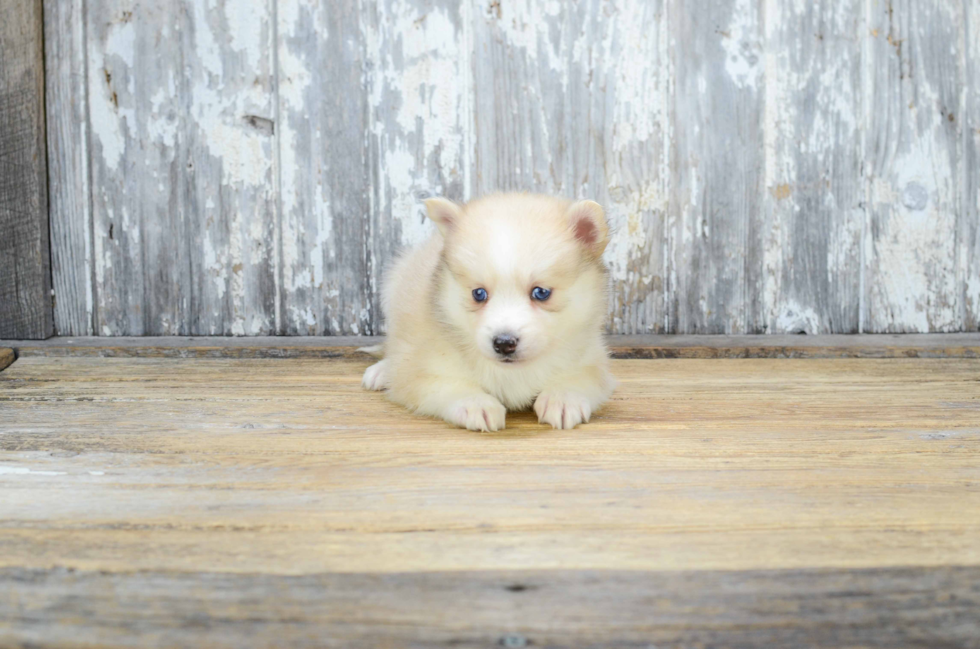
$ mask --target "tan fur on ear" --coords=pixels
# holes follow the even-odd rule
[[[458,223],[459,218],[462,216],[462,210],[459,205],[447,199],[441,198],[430,198],[425,201],[428,216],[437,226],[441,234],[446,237]]]
[[[603,209],[598,203],[590,200],[581,200],[571,205],[567,212],[568,221],[575,237],[593,255],[597,258],[601,256],[608,242],[609,232]]]

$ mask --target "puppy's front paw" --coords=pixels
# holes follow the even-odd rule
[[[389,381],[388,382],[387,360],[383,360],[372,365],[366,369],[362,379],[362,385],[365,389],[379,391],[387,389]]]
[[[546,423],[557,429],[571,429],[581,423],[587,423],[592,413],[590,402],[585,396],[576,393],[557,390],[547,390],[539,395],[535,402],[534,407],[540,423]]]
[[[490,432],[505,429],[506,408],[495,398],[487,394],[480,394],[457,400],[446,409],[445,418],[450,423],[472,430]]]

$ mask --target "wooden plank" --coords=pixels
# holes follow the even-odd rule
[[[400,249],[421,243],[435,231],[425,212],[424,199],[440,195],[459,201],[467,199],[472,173],[472,152],[468,150],[472,116],[470,107],[471,77],[468,32],[469,3],[447,0],[405,2],[388,0],[361,3],[361,33],[367,44],[365,64],[367,72],[368,124],[367,140],[370,159],[370,200],[369,230],[365,244],[370,274],[371,332],[382,332],[379,298],[383,271]]]
[[[45,0],[44,6],[47,143],[51,246],[55,330],[60,335],[90,336],[94,334],[93,252],[88,140],[88,116],[84,5],[82,0]]]
[[[371,247],[382,243],[372,241],[372,173],[367,144],[370,123],[368,99],[365,87],[366,43],[361,28],[360,2],[348,0],[326,4],[315,0],[292,0],[278,4],[278,55],[281,176],[281,321],[278,332],[289,335],[373,334],[379,319],[375,261],[370,256]]]
[[[965,108],[959,114],[964,143],[962,171],[962,211],[959,220],[958,243],[958,281],[961,288],[962,311],[961,330],[966,331],[980,331],[980,254],[980,175],[976,172],[980,167],[980,7],[975,3],[967,2],[963,4],[965,9],[964,32],[965,78],[963,99]]]
[[[681,647],[704,646],[775,647],[828,647],[977,647],[980,568],[959,567],[934,569],[901,568],[872,570],[697,572],[518,571],[280,576],[210,572],[187,575],[166,572],[106,573],[85,571],[0,569],[0,641],[12,645],[40,643],[44,645],[270,647],[395,647]]]
[[[14,350],[9,348],[0,348],[0,371],[4,370],[13,363],[16,358]]]
[[[766,324],[763,303],[763,279],[764,145],[763,120],[764,80],[762,3],[745,0],[713,0],[692,13],[682,2],[674,2],[669,10],[675,52],[673,113],[674,133],[669,234],[669,333],[703,334],[762,333]]]
[[[0,567],[128,571],[236,572],[286,574],[468,570],[592,569],[641,571],[851,568],[980,565],[980,456],[978,359],[826,360],[621,360],[612,365],[621,387],[587,427],[553,432],[528,413],[510,413],[505,432],[478,435],[416,416],[359,387],[364,361],[21,358],[1,374],[0,473]]]
[[[275,217],[273,165],[275,160],[271,4],[262,2],[244,10],[222,1],[209,8],[198,2],[155,5],[122,0],[100,0],[88,6],[88,76],[92,166],[97,332],[101,335],[266,334],[275,332]]]
[[[606,253],[612,280],[609,328],[616,333],[662,333],[666,326],[664,231],[667,205],[670,79],[668,29],[664,3],[623,0],[614,3],[586,2],[562,7],[539,3],[491,3],[485,10],[473,12],[474,173],[473,191],[475,195],[504,190],[535,191],[596,200],[605,206],[613,235]]]
[[[765,331],[776,333],[858,333],[861,296],[861,239],[865,218],[865,184],[862,177],[861,135],[861,55],[865,37],[863,0],[811,2],[798,5],[770,0],[766,2],[765,106],[766,178],[764,241],[764,279]]]
[[[131,0],[92,0],[85,4],[90,168],[92,199],[95,332],[100,335],[135,335],[185,332],[177,325],[187,317],[185,291],[190,283],[189,261],[182,245],[186,240],[185,220],[181,216],[180,176],[186,171],[177,146],[180,129],[179,83],[181,78],[180,9],[176,3],[135,5]]]
[[[43,25],[41,0],[15,0],[4,7],[6,19],[0,23],[0,234],[0,337],[45,338],[53,334],[47,192],[47,168],[45,150]]]
[[[0,644],[149,645],[486,646],[494,642],[540,646],[801,646],[976,646],[980,517],[979,359],[846,360],[631,360],[612,363],[621,387],[590,424],[571,431],[546,430],[528,413],[510,415],[507,431],[475,434],[407,413],[358,385],[366,362],[346,360],[214,360],[23,357],[0,375]]]
[[[865,80],[866,132],[865,162],[870,186],[870,228],[866,236],[866,303],[863,330],[877,332],[927,332],[960,330],[963,326],[956,266],[956,233],[962,198],[959,186],[960,167],[963,163],[961,129],[956,113],[962,104],[964,81],[963,59],[964,7],[968,4],[933,0],[918,3],[905,0],[885,3],[868,2],[869,26]]]
[[[179,124],[177,138],[180,161],[177,172],[183,249],[178,255],[189,267],[190,291],[169,285],[149,288],[153,295],[181,293],[178,308],[184,312],[169,322],[163,315],[159,326],[145,328],[142,334],[267,335],[276,333],[276,293],[277,189],[274,172],[276,157],[275,45],[274,0],[262,0],[244,4],[231,0],[198,1],[186,0],[181,3],[179,30],[182,68],[176,72]],[[169,264],[175,251],[166,231],[160,233],[159,266]]]
[[[980,334],[930,334],[868,335],[859,336],[839,335],[806,336],[790,335],[728,336],[643,335],[631,336],[608,336],[607,341],[613,358],[975,358],[980,357]],[[338,357],[367,358],[358,348],[380,344],[382,337],[225,337],[92,337],[72,338],[56,337],[42,341],[0,340],[0,345],[17,349],[24,356],[66,357],[71,356],[207,358],[333,358]]]

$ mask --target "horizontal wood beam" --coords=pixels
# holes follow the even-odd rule
[[[980,568],[971,566],[838,570],[704,571],[650,572],[557,570],[533,571],[281,575],[267,574],[78,571],[62,569],[0,569],[0,599],[1,637],[14,644],[42,641],[52,645],[144,645],[146,638],[167,638],[167,644],[178,646],[260,647],[281,645],[318,646],[327,637],[327,646],[474,647],[586,647],[797,646],[822,647],[973,646],[980,633],[977,590]]]
[[[980,333],[955,334],[890,334],[802,336],[798,335],[756,335],[734,336],[664,335],[608,336],[608,341],[612,357],[619,358],[980,358]],[[178,357],[251,358],[335,358],[362,355],[358,348],[380,344],[384,337],[338,336],[330,337],[57,337],[44,341],[0,340],[0,346],[16,349],[21,356]]]
[[[41,0],[11,0],[4,4],[4,18],[0,23],[0,338],[43,339],[53,335],[53,309],[51,293],[49,226],[48,222],[44,95],[43,23]]]

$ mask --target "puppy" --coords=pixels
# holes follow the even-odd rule
[[[365,370],[363,387],[374,390],[388,389],[389,398],[417,413],[437,417],[470,430],[493,431],[505,428],[506,410],[524,410],[533,403],[539,422],[570,429],[583,422],[609,397],[616,383],[608,371],[608,354],[601,334],[606,309],[606,272],[600,258],[609,237],[603,209],[594,201],[571,202],[541,195],[499,193],[462,205],[438,198],[425,201],[428,215],[439,229],[427,243],[397,260],[383,284],[382,303],[388,327],[382,360]]]

